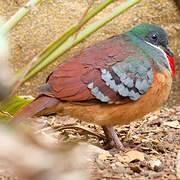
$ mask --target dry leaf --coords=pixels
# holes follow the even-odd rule
[[[180,129],[180,125],[179,121],[175,120],[176,121],[168,121],[163,123],[163,125],[164,125],[174,128]]]
[[[148,117],[148,120],[151,121],[155,120],[159,117],[155,115],[150,116],[152,117]]]
[[[158,154],[160,153],[153,149],[149,149],[152,151],[149,153],[154,154]]]
[[[122,162],[130,163],[131,162],[136,160],[139,161],[144,161],[144,153],[140,152],[136,150],[131,150],[133,151],[129,151],[124,154],[125,155],[118,154],[116,155],[118,159]]]
[[[135,136],[131,136],[135,139],[141,139],[142,142],[149,142],[149,141],[154,143],[157,144],[159,143],[159,140],[157,139],[153,139],[140,135],[133,135]]]
[[[89,144],[88,147],[88,153],[91,158],[91,161],[97,157],[97,153],[98,155],[98,159],[103,160],[107,159],[107,157],[111,157],[112,155],[107,151],[96,146]]]
[[[177,156],[177,161],[176,168],[177,174],[177,178],[180,178],[180,151],[179,149]]]

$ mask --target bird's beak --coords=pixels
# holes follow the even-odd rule
[[[165,46],[165,51],[171,56],[173,57],[174,55],[171,49],[167,46],[166,48]]]

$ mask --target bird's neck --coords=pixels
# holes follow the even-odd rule
[[[168,63],[168,66],[167,66],[170,71],[172,74],[173,77],[175,74],[175,63],[174,58],[165,51],[163,50],[159,47],[154,45],[147,42],[146,43],[155,48],[154,51],[155,49],[159,51],[159,53],[163,54],[164,55],[164,59],[162,63],[168,62],[166,64]],[[160,58],[160,56],[156,56],[159,58]]]
[[[168,54],[161,49],[161,48],[150,43],[142,40],[133,35],[131,32],[127,32],[123,34],[134,43],[134,44],[142,49],[143,49],[144,53],[150,57],[156,62],[166,67],[172,74],[173,77],[175,74],[175,63],[173,57]]]

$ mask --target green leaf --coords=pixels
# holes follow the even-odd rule
[[[14,96],[13,98],[9,98],[5,100],[0,102],[0,111],[1,109],[0,116],[0,122],[7,122],[11,117],[12,116],[14,115],[19,111],[26,105],[33,101],[34,100],[30,100],[22,98],[18,96]]]

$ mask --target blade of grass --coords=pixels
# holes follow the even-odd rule
[[[39,3],[40,3],[41,0],[31,0],[27,2],[26,5],[19,10],[0,28],[0,31],[4,34],[6,34],[15,27],[18,22],[26,15],[30,12],[31,9]]]
[[[29,72],[26,77],[25,77],[23,82],[27,81],[28,79],[32,77],[41,70],[49,64],[51,63],[58,57],[74,46],[78,44],[81,41],[92,34],[92,33],[96,31],[104,25],[106,24],[114,18],[118,16],[120,14],[134,5],[141,1],[142,0],[131,0],[127,1],[122,5],[116,9],[110,14],[96,22],[92,24],[87,28],[77,35],[76,39],[72,38],[72,37],[67,40],[63,45],[58,48],[51,54],[42,62]]]
[[[92,18],[106,7],[113,2],[115,1],[113,0],[106,0],[104,1],[92,10],[85,15],[80,21],[81,22],[76,25],[71,26],[67,31],[56,40],[47,47],[43,52],[38,55],[29,63],[15,75],[12,81],[13,86],[23,77],[30,71],[43,61],[49,55],[57,48],[63,43],[72,35],[77,32],[78,32],[79,29]],[[23,82],[19,82],[18,85],[19,85]],[[28,72],[27,70],[28,68]]]
[[[88,13],[90,9],[93,5],[95,1],[96,0],[91,0],[91,1],[87,3],[89,3],[88,7],[82,16],[78,24],[82,27],[83,20],[86,16]],[[74,35],[76,36],[74,37],[76,37],[78,33],[80,30],[80,29],[76,31]]]

